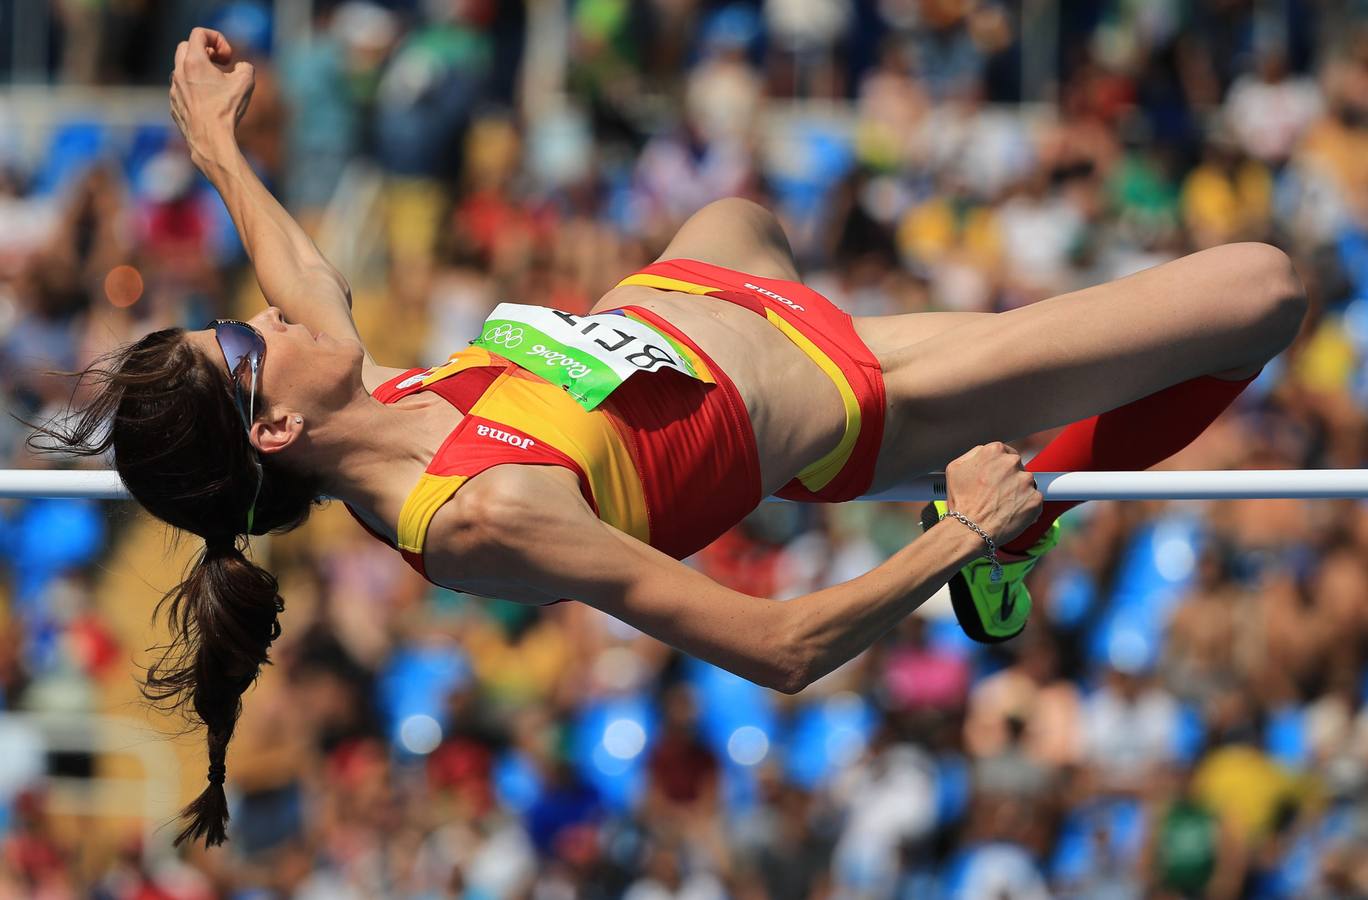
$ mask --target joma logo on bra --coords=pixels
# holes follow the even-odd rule
[[[748,282],[745,282],[744,286],[776,300],[799,312],[805,311],[805,307],[788,299],[776,293]]]
[[[536,443],[530,438],[522,438],[502,430],[483,425],[477,425],[477,435],[490,438],[526,450]]]

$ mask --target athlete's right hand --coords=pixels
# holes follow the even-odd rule
[[[233,51],[226,38],[212,29],[197,27],[177,47],[170,91],[171,115],[184,136],[193,161],[202,169],[233,139],[236,126],[248,107],[254,86],[254,66],[246,61],[233,62]]]
[[[958,511],[981,527],[999,547],[1016,537],[1040,515],[1043,498],[1036,486],[1032,474],[1024,470],[1020,455],[1015,449],[1000,442],[975,447],[946,466],[948,509]]]

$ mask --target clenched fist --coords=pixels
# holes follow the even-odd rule
[[[248,107],[255,82],[253,65],[245,61],[233,62],[231,45],[223,35],[211,29],[197,27],[192,30],[187,41],[180,42],[176,52],[174,69],[171,77],[170,100],[171,115],[185,139],[193,161],[202,169],[228,143],[232,143],[236,126]]]
[[[980,526],[1000,547],[1014,538],[1039,517],[1043,500],[1032,475],[1024,470],[1019,453],[1011,447],[999,442],[976,447],[949,464],[946,469],[947,495],[949,508],[960,512]]]

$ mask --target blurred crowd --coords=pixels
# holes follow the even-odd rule
[[[255,550],[279,576],[288,611],[229,752],[230,844],[172,852],[165,830],[100,846],[53,801],[58,787],[101,772],[100,754],[48,747],[30,714],[105,715],[152,633],[109,587],[109,573],[134,565],[147,520],[123,505],[73,501],[0,502],[0,897],[201,898],[709,898],[1362,897],[1368,891],[1368,505],[1354,501],[1088,504],[1065,517],[1065,539],[1032,576],[1035,619],[1020,639],[992,649],[967,642],[939,597],[865,653],[793,698],[773,693],[685,657],[578,603],[537,610],[434,590],[334,509]],[[352,283],[360,330],[383,365],[429,364],[462,347],[498,299],[585,310],[619,278],[653,258],[689,213],[723,195],[749,196],[780,215],[807,281],[854,315],[1012,308],[1232,240],[1272,241],[1293,255],[1314,307],[1302,336],[1174,466],[1189,468],[1363,467],[1368,400],[1368,20],[1363,2],[1193,0],[1002,3],[991,0],[345,0],[312,0],[310,22],[277,22],[267,2],[52,3],[48,75],[56,87],[164,85],[175,44],[195,23],[218,27],[257,68],[256,92],[238,138],[253,165]],[[73,394],[67,372],[153,329],[251,313],[262,301],[224,208],[193,168],[166,115],[116,125],[96,112],[61,118],[30,144],[0,138],[0,388],[6,410],[26,419],[60,413]],[[788,598],[859,575],[916,537],[918,508],[884,503],[824,508],[770,504],[690,561],[713,578],[755,595]],[[54,465],[25,449],[22,424],[0,420],[0,469]],[[177,574],[155,553],[143,575],[164,589]]]

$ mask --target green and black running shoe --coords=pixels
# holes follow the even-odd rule
[[[974,559],[951,578],[948,584],[955,614],[960,625],[969,637],[981,643],[998,643],[1013,638],[1024,629],[1031,611],[1031,597],[1025,585],[1025,578],[1041,557],[1059,542],[1060,526],[1056,521],[1028,551],[1025,559],[1001,563],[1001,579],[995,583],[991,579],[991,562],[985,557]],[[921,519],[924,532],[940,522],[949,507],[945,501],[933,501],[924,508]]]

